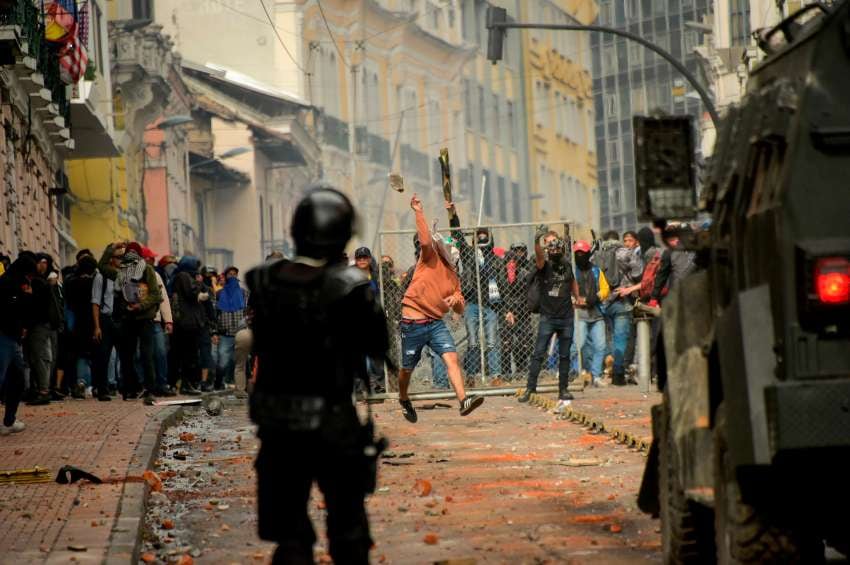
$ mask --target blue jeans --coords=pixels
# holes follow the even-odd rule
[[[229,383],[234,382],[235,364],[235,336],[220,335],[217,350],[217,365],[216,380],[215,384],[220,387],[226,382]]]
[[[168,356],[167,339],[165,331],[160,323],[155,323],[153,341],[153,354],[156,373],[156,384],[158,389],[164,389],[168,388]]]
[[[589,367],[589,370],[594,380],[601,378],[606,339],[605,321],[602,317],[595,321],[588,321],[580,319],[576,321],[575,346],[571,352],[571,367],[574,372],[579,372],[577,351],[581,349],[584,354],[585,341],[589,341],[590,349],[590,356],[589,363],[584,361],[583,365]]]
[[[5,415],[3,421],[3,426],[10,426],[15,423],[17,410],[24,391],[26,365],[24,359],[23,349],[21,344],[0,332],[0,387],[4,392]]]
[[[632,329],[633,315],[632,311],[628,309],[626,303],[622,300],[617,300],[606,307],[603,311],[606,321],[610,324],[612,336],[611,343],[612,353],[614,361],[613,368],[613,375],[616,377],[622,377],[625,373],[625,357]]]
[[[465,367],[468,374],[477,374],[480,370],[480,362],[481,358],[479,333],[480,327],[479,314],[483,316],[485,338],[486,342],[486,362],[489,370],[486,374],[496,376],[501,374],[501,368],[499,330],[499,317],[495,310],[489,307],[480,308],[475,302],[466,305],[464,316],[468,334],[469,344],[465,359]]]
[[[430,320],[424,323],[401,323],[402,351],[402,368],[413,371],[421,358],[422,350],[426,345],[438,356],[451,352],[456,352],[456,345],[450,332],[442,320]]]
[[[538,328],[537,340],[530,364],[527,386],[528,391],[536,391],[537,382],[543,361],[546,355],[549,344],[553,335],[557,336],[558,340],[559,364],[559,399],[568,398],[569,369],[571,344],[573,337],[574,324],[572,314],[567,318],[549,318],[541,315]]]

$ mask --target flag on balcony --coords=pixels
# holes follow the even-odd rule
[[[67,84],[75,84],[84,76],[88,63],[88,55],[82,43],[75,33],[62,47],[59,52],[60,79]]]
[[[45,13],[45,36],[48,41],[55,42],[62,42],[69,36],[76,32],[76,21],[74,14],[65,9],[59,2],[54,1],[49,4]]]
[[[77,34],[80,41],[83,45],[89,45],[88,41],[89,33],[89,11],[88,2],[84,2],[78,7],[77,20]]]

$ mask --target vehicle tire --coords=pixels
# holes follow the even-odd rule
[[[714,556],[714,539],[711,511],[687,499],[677,471],[679,463],[670,422],[669,401],[665,393],[662,408],[661,438],[659,436],[659,494],[663,557],[664,563],[672,565],[704,563],[712,560],[706,556]]]
[[[817,563],[823,561],[823,545],[813,537],[802,535],[800,529],[778,524],[774,517],[742,500],[741,487],[735,475],[728,451],[724,408],[722,404],[718,409],[714,433],[714,443],[715,485],[714,490],[717,561],[718,565],[761,563]]]

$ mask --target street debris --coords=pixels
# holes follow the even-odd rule
[[[103,481],[95,475],[78,468],[68,465],[61,467],[55,480],[59,484],[72,484],[80,480],[86,480],[95,484],[101,484]]]
[[[432,490],[432,485],[430,481],[423,479],[417,479],[414,485],[414,491],[421,497],[425,497],[431,494]]]
[[[437,544],[439,540],[437,535],[433,533],[429,533],[424,536],[423,540],[425,544],[431,545],[435,545]]]

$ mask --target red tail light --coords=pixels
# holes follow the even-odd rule
[[[842,257],[819,258],[815,263],[814,278],[815,288],[818,300],[825,305],[837,305],[850,304],[850,260]]]

